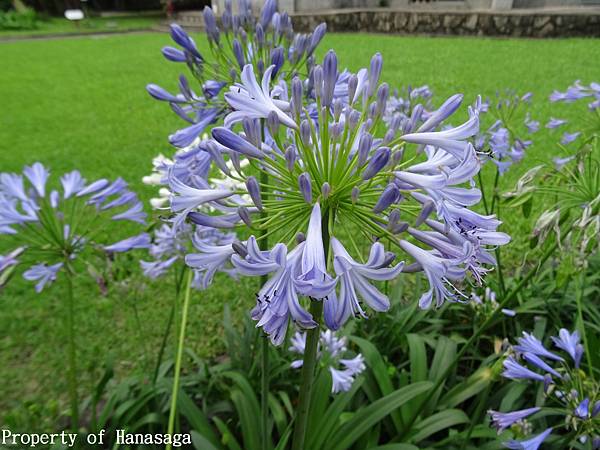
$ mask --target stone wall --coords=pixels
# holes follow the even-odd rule
[[[327,11],[314,11],[310,13],[297,13],[292,15],[295,30],[308,32],[321,22],[327,22],[328,31],[337,32],[362,32],[441,35],[464,35],[530,37],[564,37],[579,36],[600,37],[600,10],[595,8],[583,11],[499,11],[420,11],[381,9],[346,9]]]

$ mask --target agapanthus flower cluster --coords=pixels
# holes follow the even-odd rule
[[[482,165],[470,140],[479,132],[479,112],[471,108],[466,123],[439,131],[445,122],[461,105],[462,95],[454,95],[426,117],[414,110],[410,118],[398,118],[387,124],[383,119],[389,94],[388,85],[379,81],[383,61],[379,53],[372,58],[370,67],[354,74],[338,70],[337,55],[329,50],[322,64],[314,66],[306,80],[296,76],[289,82],[273,80],[274,64],[266,68],[259,84],[254,66],[248,64],[242,69],[241,82],[230,87],[226,100],[233,111],[226,116],[223,127],[214,127],[211,138],[197,148],[233,182],[225,188],[206,182],[206,176],[190,173],[188,182],[173,168],[168,170],[171,219],[176,228],[187,222],[223,230],[248,229],[254,234],[244,242],[213,246],[206,250],[206,261],[232,263],[242,275],[270,277],[258,293],[252,316],[277,345],[283,342],[290,321],[305,329],[318,325],[308,308],[309,301],[322,302],[326,326],[336,331],[352,316],[368,318],[368,311],[385,312],[391,303],[377,283],[398,277],[403,272],[424,271],[430,286],[420,299],[420,307],[440,306],[446,301],[468,300],[459,288],[469,273],[478,284],[495,261],[489,249],[509,242],[509,236],[496,230],[500,223],[494,216],[483,216],[468,208],[480,202],[481,194],[472,181]],[[413,261],[397,262],[396,252],[401,252]],[[260,247],[268,238],[269,248]],[[368,257],[363,261],[362,254],[368,249]]]
[[[366,368],[364,358],[360,353],[352,358],[343,358],[348,354],[347,337],[338,337],[335,332],[329,330],[321,331],[317,352],[317,358],[320,362],[322,366],[328,370],[332,379],[331,393],[335,394],[341,392],[346,392],[350,390],[357,376],[361,374]],[[306,344],[306,333],[302,332],[296,332],[290,340],[290,344],[289,351],[300,355],[304,355]],[[303,366],[303,359],[296,359],[291,363],[291,367],[297,369]]]
[[[219,27],[213,10],[206,5],[203,14],[209,49],[209,54],[200,52],[194,40],[179,25],[171,24],[171,36],[177,47],[166,47],[161,51],[167,60],[186,65],[198,86],[192,86],[186,76],[180,74],[177,94],[172,94],[156,84],[148,84],[147,91],[156,99],[168,102],[174,112],[190,125],[169,136],[170,142],[177,147],[186,147],[195,141],[208,125],[216,122],[231,110],[228,99],[227,86],[240,81],[241,71],[246,64],[252,64],[261,76],[267,67],[274,66],[270,74],[273,79],[279,76],[290,78],[296,73],[308,70],[313,62],[313,53],[325,34],[326,24],[321,24],[310,34],[294,33],[291,20],[287,13],[277,13],[277,0],[266,0],[258,18],[254,17],[250,1],[238,0],[237,13],[233,12],[231,0],[226,0]]]
[[[410,86],[399,91],[396,89],[389,97],[386,104],[386,108],[383,114],[383,119],[389,126],[393,120],[409,120],[413,114],[413,110],[417,109],[416,114],[423,119],[426,119],[432,106],[431,101],[433,93],[427,85],[425,85],[414,88]]]
[[[482,113],[487,113],[495,119],[494,123],[483,132],[478,135],[476,142],[476,149],[487,152],[490,160],[496,165],[500,174],[504,174],[512,165],[521,161],[525,155],[525,151],[533,142],[525,136],[538,132],[541,124],[532,118],[527,110],[531,102],[532,94],[518,95],[511,90],[501,95],[497,94],[495,101],[478,101],[474,107]]]
[[[125,252],[135,248],[147,248],[150,244],[150,236],[143,233],[106,246],[106,241],[114,241],[113,237],[107,236],[106,231],[111,221],[115,223],[126,221],[145,224],[146,215],[136,194],[128,189],[127,184],[121,177],[112,182],[104,178],[88,183],[77,170],[64,174],[60,179],[60,188],[48,182],[51,174],[40,162],[25,167],[22,174],[12,173],[0,173],[0,234],[10,235],[16,248],[0,259],[0,274],[5,282],[8,270],[14,270],[18,264],[29,266],[22,274],[25,279],[36,283],[35,290],[40,293],[45,286],[53,282],[61,270],[69,270],[69,266],[79,260],[86,261],[85,250],[94,249],[104,253]]]
[[[583,444],[591,442],[593,450],[600,448],[600,387],[589,374],[584,373],[580,366],[584,352],[579,333],[561,329],[558,336],[551,337],[554,349],[547,349],[540,339],[525,331],[504,362],[504,377],[519,381],[525,380],[540,384],[543,388],[544,397],[540,404],[527,408],[506,413],[490,411],[493,424],[499,432],[511,428],[517,436],[523,436],[522,440],[512,440],[505,443],[508,448],[535,450],[551,435],[572,436],[573,442],[578,441]],[[549,426],[539,434],[527,438],[523,435],[531,434],[533,427],[528,421],[544,417]],[[544,414],[545,411],[553,413],[549,415]]]
[[[550,101],[555,102],[565,102],[570,103],[582,99],[592,100],[588,105],[590,110],[595,110],[600,108],[600,83],[593,82],[586,86],[582,84],[580,80],[576,80],[573,85],[569,86],[565,92],[561,92],[556,90],[550,95]]]
[[[166,223],[155,229],[151,237],[151,243],[149,249],[149,255],[153,260],[139,260],[141,265],[144,275],[152,279],[156,279],[165,275],[177,262],[185,262],[190,267],[195,268],[192,283],[192,287],[199,290],[204,290],[211,284],[214,276],[218,272],[223,272],[233,277],[237,276],[234,267],[226,267],[219,261],[207,259],[205,255],[211,252],[212,247],[232,244],[236,239],[236,235],[232,233],[224,233],[217,229],[184,223],[178,228],[171,224]],[[200,251],[197,255],[192,252]]]

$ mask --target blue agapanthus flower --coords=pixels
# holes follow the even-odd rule
[[[513,164],[518,163],[524,158],[526,149],[534,142],[527,137],[540,129],[540,122],[533,119],[528,109],[531,103],[532,97],[531,93],[519,95],[512,91],[508,91],[502,94],[498,93],[495,101],[478,102],[473,108],[491,115],[495,122],[478,136],[476,142],[476,148],[481,151],[487,152],[489,161],[495,164],[500,174],[504,174]]]
[[[332,394],[349,391],[356,379],[366,368],[364,357],[359,353],[351,358],[348,357],[344,358],[348,352],[347,341],[347,337],[338,337],[335,332],[329,330],[321,331],[317,352],[317,357],[323,367],[329,371],[332,381],[332,385],[331,390]],[[306,333],[302,332],[296,332],[290,340],[290,344],[289,351],[300,355],[304,355],[306,344]],[[303,366],[303,359],[298,359],[291,362],[291,367],[297,369]]]
[[[540,339],[526,332],[518,340],[518,344],[512,347],[512,353],[504,362],[504,377],[515,380],[527,380],[531,382],[540,383],[543,388],[544,398],[540,405],[509,412],[489,411],[493,423],[499,433],[510,428],[518,437],[532,432],[527,420],[535,421],[536,417],[543,417],[546,410],[552,411],[552,415],[546,416],[546,423],[553,425],[531,438],[509,440],[505,445],[509,449],[538,449],[550,435],[558,435],[571,436],[573,442],[600,442],[600,386],[590,377],[583,372],[580,367],[583,351],[579,333],[561,329],[558,335],[551,337],[555,349],[549,350]]]
[[[121,177],[112,182],[102,179],[88,183],[76,169],[60,177],[60,186],[50,183],[50,171],[40,163],[25,167],[22,174],[12,173],[0,173],[0,234],[12,235],[16,249],[0,259],[0,285],[4,284],[7,270],[12,272],[19,265],[30,266],[22,273],[25,279],[36,283],[35,288],[37,293],[56,280],[59,273],[80,259],[85,264],[88,257],[84,252],[88,249],[110,254],[128,251],[135,248],[147,248],[150,244],[150,237],[145,233],[110,244],[114,237],[106,232],[112,225],[117,229],[116,222],[127,221],[144,224],[146,217],[142,204],[135,193],[129,190],[126,182]]]
[[[269,79],[290,78],[297,73],[310,70],[313,63],[313,53],[325,34],[326,27],[324,23],[316,27],[313,33],[307,34],[294,33],[291,19],[286,12],[278,13],[276,0],[265,1],[258,19],[252,13],[251,3],[246,0],[238,0],[237,13],[233,13],[232,0],[226,0],[220,28],[212,9],[206,6],[203,12],[204,21],[210,52],[202,54],[194,41],[180,25],[171,24],[171,36],[177,47],[166,47],[161,51],[167,60],[186,65],[195,82],[191,83],[186,76],[180,74],[178,86],[179,93],[173,94],[155,84],[149,84],[146,89],[152,97],[158,100],[168,102],[175,113],[188,123],[187,127],[179,130],[168,137],[171,144],[179,148],[186,147],[195,142],[208,126],[217,122],[232,110],[231,101],[227,100],[227,86],[240,81],[244,75],[243,68],[248,64],[257,69],[260,76],[266,75]]]
[[[312,66],[307,78],[273,79],[274,67],[243,66],[240,81],[229,88],[224,98],[231,109],[221,127],[215,127],[209,137],[177,153],[173,161],[156,163],[157,176],[168,190],[164,205],[170,209],[169,220],[177,229],[191,223],[227,232],[249,232],[252,236],[244,241],[201,246],[185,259],[192,266],[202,267],[210,281],[214,268],[232,264],[241,275],[269,277],[258,293],[252,316],[276,344],[283,343],[290,322],[305,330],[318,324],[307,307],[311,300],[324,302],[324,322],[329,329],[339,329],[350,316],[368,317],[369,311],[382,312],[389,308],[389,300],[378,284],[410,272],[425,271],[430,285],[419,303],[423,308],[465,298],[460,287],[469,274],[480,284],[494,261],[489,249],[507,243],[511,238],[496,230],[501,223],[493,216],[483,216],[470,209],[481,200],[481,193],[472,184],[482,164],[472,142],[479,130],[479,110],[470,107],[468,121],[452,128],[444,124],[461,105],[463,95],[455,95],[427,114],[416,106],[409,116],[385,121],[390,88],[379,80],[384,59],[376,53],[368,68],[357,72],[339,71],[336,53],[329,50],[321,64]],[[265,237],[272,243],[268,248],[260,248]],[[404,264],[398,252],[414,260]],[[207,178],[207,172],[222,175]]]
[[[574,84],[568,87],[567,91],[563,92],[555,90],[550,96],[550,101],[555,102],[565,102],[570,103],[582,99],[592,100],[588,105],[590,110],[595,110],[600,108],[600,84],[596,82],[593,82],[586,86],[582,84],[580,80],[576,80]]]

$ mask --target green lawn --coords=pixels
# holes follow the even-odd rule
[[[71,22],[64,18],[53,17],[38,20],[36,24],[36,28],[31,30],[0,30],[0,39],[5,38],[15,38],[27,36],[36,36],[60,34],[64,35],[68,34],[89,33],[121,32],[137,30],[146,30],[150,29],[159,23],[163,16],[160,15],[150,16],[96,17],[87,18],[80,22]]]
[[[89,178],[123,176],[148,200],[154,190],[142,185],[140,178],[151,170],[151,158],[159,152],[171,153],[166,136],[183,124],[166,105],[150,99],[143,86],[151,81],[173,90],[181,67],[165,62],[159,50],[171,40],[166,34],[138,34],[125,36],[84,37],[58,40],[0,43],[0,171],[19,171],[23,165],[39,160],[51,166],[55,174],[78,168]],[[478,93],[493,96],[497,90],[508,88],[534,92],[533,116],[544,124],[550,116],[574,119],[585,106],[550,105],[547,98],[554,88],[564,89],[576,79],[598,82],[600,40],[520,40],[457,38],[401,37],[379,35],[337,34],[328,36],[321,47],[321,54],[330,47],[337,50],[342,65],[354,70],[368,65],[370,56],[378,50],[384,57],[384,79],[394,86],[429,84],[435,93],[436,104],[453,93],[463,92],[469,104]],[[35,417],[42,411],[52,412],[63,405],[65,385],[61,377],[65,355],[55,350],[66,346],[61,324],[60,285],[38,298],[31,287],[16,282],[0,294],[0,351],[3,363],[0,372],[0,415]],[[77,291],[82,372],[86,373],[85,393],[107,359],[118,361],[118,374],[147,368],[146,350],[157,348],[171,297],[170,281],[149,284],[135,278],[133,284],[116,284],[107,298],[102,298],[90,283]],[[218,288],[195,296],[191,314],[189,342],[199,354],[218,352],[223,304],[230,304],[239,311],[251,308],[255,286],[252,280],[241,283],[218,283]],[[529,167],[557,153],[553,143],[560,134],[544,134],[529,151],[526,160],[502,179],[503,186],[510,186]],[[508,231],[519,229],[522,223],[517,213],[504,217]],[[51,428],[51,425],[31,419],[36,426]]]

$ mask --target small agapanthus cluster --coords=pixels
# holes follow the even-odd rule
[[[19,263],[32,265],[22,274],[25,279],[36,283],[35,290],[40,293],[45,286],[53,282],[61,270],[70,270],[67,266],[79,258],[85,261],[84,250],[91,248],[110,253],[125,252],[135,248],[146,248],[151,244],[148,233],[142,233],[107,246],[103,241],[107,239],[105,232],[109,222],[129,221],[144,224],[146,217],[142,204],[135,193],[129,190],[126,182],[121,178],[111,181],[103,179],[88,183],[77,170],[64,174],[60,179],[60,190],[46,184],[51,174],[40,162],[24,167],[23,174],[11,173],[0,173],[0,234],[9,235],[15,240],[16,249],[0,259],[0,274],[5,282],[8,275],[4,271],[13,270]]]
[[[488,101],[484,102],[479,101],[474,107],[482,113],[489,113],[496,121],[486,130],[478,135],[476,142],[476,148],[481,151],[489,148],[489,158],[497,167],[500,174],[506,173],[510,166],[521,161],[525,155],[525,151],[532,143],[531,139],[527,139],[523,135],[536,133],[539,129],[541,123],[532,119],[529,112],[524,113],[531,103],[532,93],[527,93],[521,96],[509,91],[502,95],[498,94],[495,102]],[[519,125],[522,121],[523,126]]]
[[[482,165],[470,140],[479,130],[478,111],[471,109],[468,121],[457,127],[437,131],[462,103],[462,95],[453,96],[425,118],[417,107],[409,118],[399,117],[387,124],[383,119],[389,94],[388,84],[378,84],[383,63],[379,53],[372,58],[370,68],[355,73],[339,72],[336,53],[329,51],[321,65],[315,65],[306,80],[295,76],[288,85],[284,80],[273,81],[274,64],[266,68],[259,85],[253,65],[244,65],[240,83],[231,86],[225,99],[233,110],[224,120],[224,126],[212,129],[212,138],[196,146],[231,182],[224,186],[207,182],[204,164],[182,177],[175,164],[167,170],[172,222],[177,228],[186,222],[222,230],[248,228],[255,234],[246,241],[208,247],[202,268],[210,262],[232,263],[242,275],[271,277],[259,292],[252,316],[278,346],[283,342],[290,321],[305,329],[317,326],[302,297],[323,302],[325,323],[331,329],[339,329],[351,316],[366,317],[365,304],[375,311],[386,311],[391,303],[375,283],[392,279],[404,272],[424,271],[431,286],[420,298],[420,307],[441,306],[445,300],[468,300],[457,286],[470,273],[478,284],[495,261],[489,249],[509,242],[508,235],[496,231],[500,223],[494,216],[483,216],[468,208],[480,202],[481,194],[472,181]],[[395,263],[395,251],[402,251],[414,260],[413,264]],[[267,250],[259,247],[264,238],[277,243]],[[365,263],[360,261],[366,242],[371,248]]]
[[[475,292],[471,292],[471,305],[476,312],[486,318],[492,315],[499,308],[499,304],[496,299],[496,294],[490,287],[486,287],[483,295],[479,295]],[[501,312],[508,317],[513,317],[517,314],[514,310],[503,308],[502,307]]]
[[[561,329],[556,337],[551,338],[556,350],[552,351],[547,349],[540,340],[531,334],[524,332],[522,337],[518,339],[518,345],[513,346],[511,353],[504,362],[504,377],[515,380],[529,380],[543,385],[544,398],[542,405],[505,413],[490,411],[492,422],[499,432],[510,428],[518,435],[531,434],[532,426],[528,423],[527,418],[545,417],[546,421],[552,424],[542,432],[531,438],[518,441],[513,439],[505,444],[508,448],[534,450],[538,449],[544,440],[552,434],[573,435],[572,441],[577,440],[581,443],[592,442],[592,449],[600,449],[600,387],[589,374],[584,373],[580,367],[584,350],[577,330],[571,333],[565,329]],[[551,411],[553,415],[543,415],[544,411]]]
[[[323,367],[328,369],[331,375],[332,381],[331,393],[335,394],[341,392],[346,392],[350,390],[357,376],[361,374],[366,368],[364,358],[360,353],[352,358],[343,358],[348,352],[346,337],[338,337],[335,332],[329,330],[321,331],[317,352],[317,357]],[[304,355],[306,344],[306,333],[302,332],[296,332],[290,340],[290,344],[289,351],[296,353],[300,355]],[[303,359],[298,359],[291,362],[291,367],[297,369],[303,366]]]
[[[176,222],[178,223],[164,223],[154,231],[149,252],[154,261],[140,261],[145,275],[151,278],[157,278],[163,275],[178,261],[185,261],[187,265],[195,269],[192,285],[195,289],[205,290],[211,283],[216,272],[223,272],[235,277],[237,273],[233,267],[227,267],[219,260],[206,260],[203,255],[211,252],[212,246],[228,246],[236,241],[236,234],[201,225]],[[159,197],[151,199],[152,206],[159,210],[164,209],[172,194],[168,187],[169,177],[194,188],[203,189],[210,185],[216,188],[233,190],[238,188],[234,180],[226,176],[219,178],[209,178],[210,167],[213,161],[207,148],[208,141],[204,139],[188,147],[177,151],[171,160],[161,155],[153,159],[153,174],[143,177],[144,184],[160,186]],[[210,212],[215,209],[207,205],[204,212]],[[194,254],[192,249],[197,250],[201,253]]]
[[[383,114],[383,119],[388,126],[395,120],[399,120],[408,121],[413,113],[425,120],[427,117],[431,108],[431,100],[433,93],[427,85],[422,85],[424,86],[413,88],[410,86],[400,91],[396,90],[388,98],[385,111]]]
[[[240,81],[240,72],[246,64],[254,65],[261,76],[269,65],[275,68],[269,73],[274,79],[279,76],[290,78],[299,71],[308,70],[313,62],[313,53],[325,34],[326,24],[321,24],[310,34],[294,33],[291,20],[287,13],[277,13],[277,0],[266,0],[263,6],[258,19],[254,17],[250,1],[238,0],[237,14],[233,13],[231,0],[226,0],[220,28],[212,8],[206,6],[203,13],[210,54],[208,58],[200,52],[193,39],[178,25],[171,25],[171,37],[179,47],[166,47],[161,51],[166,59],[173,62],[186,64],[191,74],[198,83],[199,89],[194,90],[189,81],[183,74],[179,78],[179,93],[174,95],[154,84],[148,84],[147,91],[156,99],[168,102],[175,113],[190,125],[171,135],[168,140],[176,147],[185,147],[193,143],[208,125],[216,122],[231,110],[227,97],[226,87],[232,83]]]
[[[149,254],[153,259],[152,261],[140,260],[140,264],[145,276],[154,279],[164,276],[173,265],[180,261],[184,261],[188,266],[199,269],[194,271],[194,277],[192,281],[192,287],[199,290],[204,290],[211,284],[214,276],[218,272],[223,272],[233,277],[237,276],[234,267],[226,268],[220,261],[206,260],[205,254],[210,252],[212,246],[231,245],[236,239],[236,235],[232,233],[224,233],[219,230],[198,225],[194,226],[184,223],[178,228],[170,224],[163,224],[155,230],[151,236],[151,244],[149,248]],[[191,242],[192,248],[202,253],[195,255],[189,247]]]
[[[550,95],[550,101],[555,102],[566,102],[570,103],[584,98],[592,101],[587,105],[591,111],[600,108],[600,84],[595,82],[590,83],[588,86],[582,84],[580,80],[576,80],[572,86],[569,86],[566,92],[560,92],[556,90]]]

